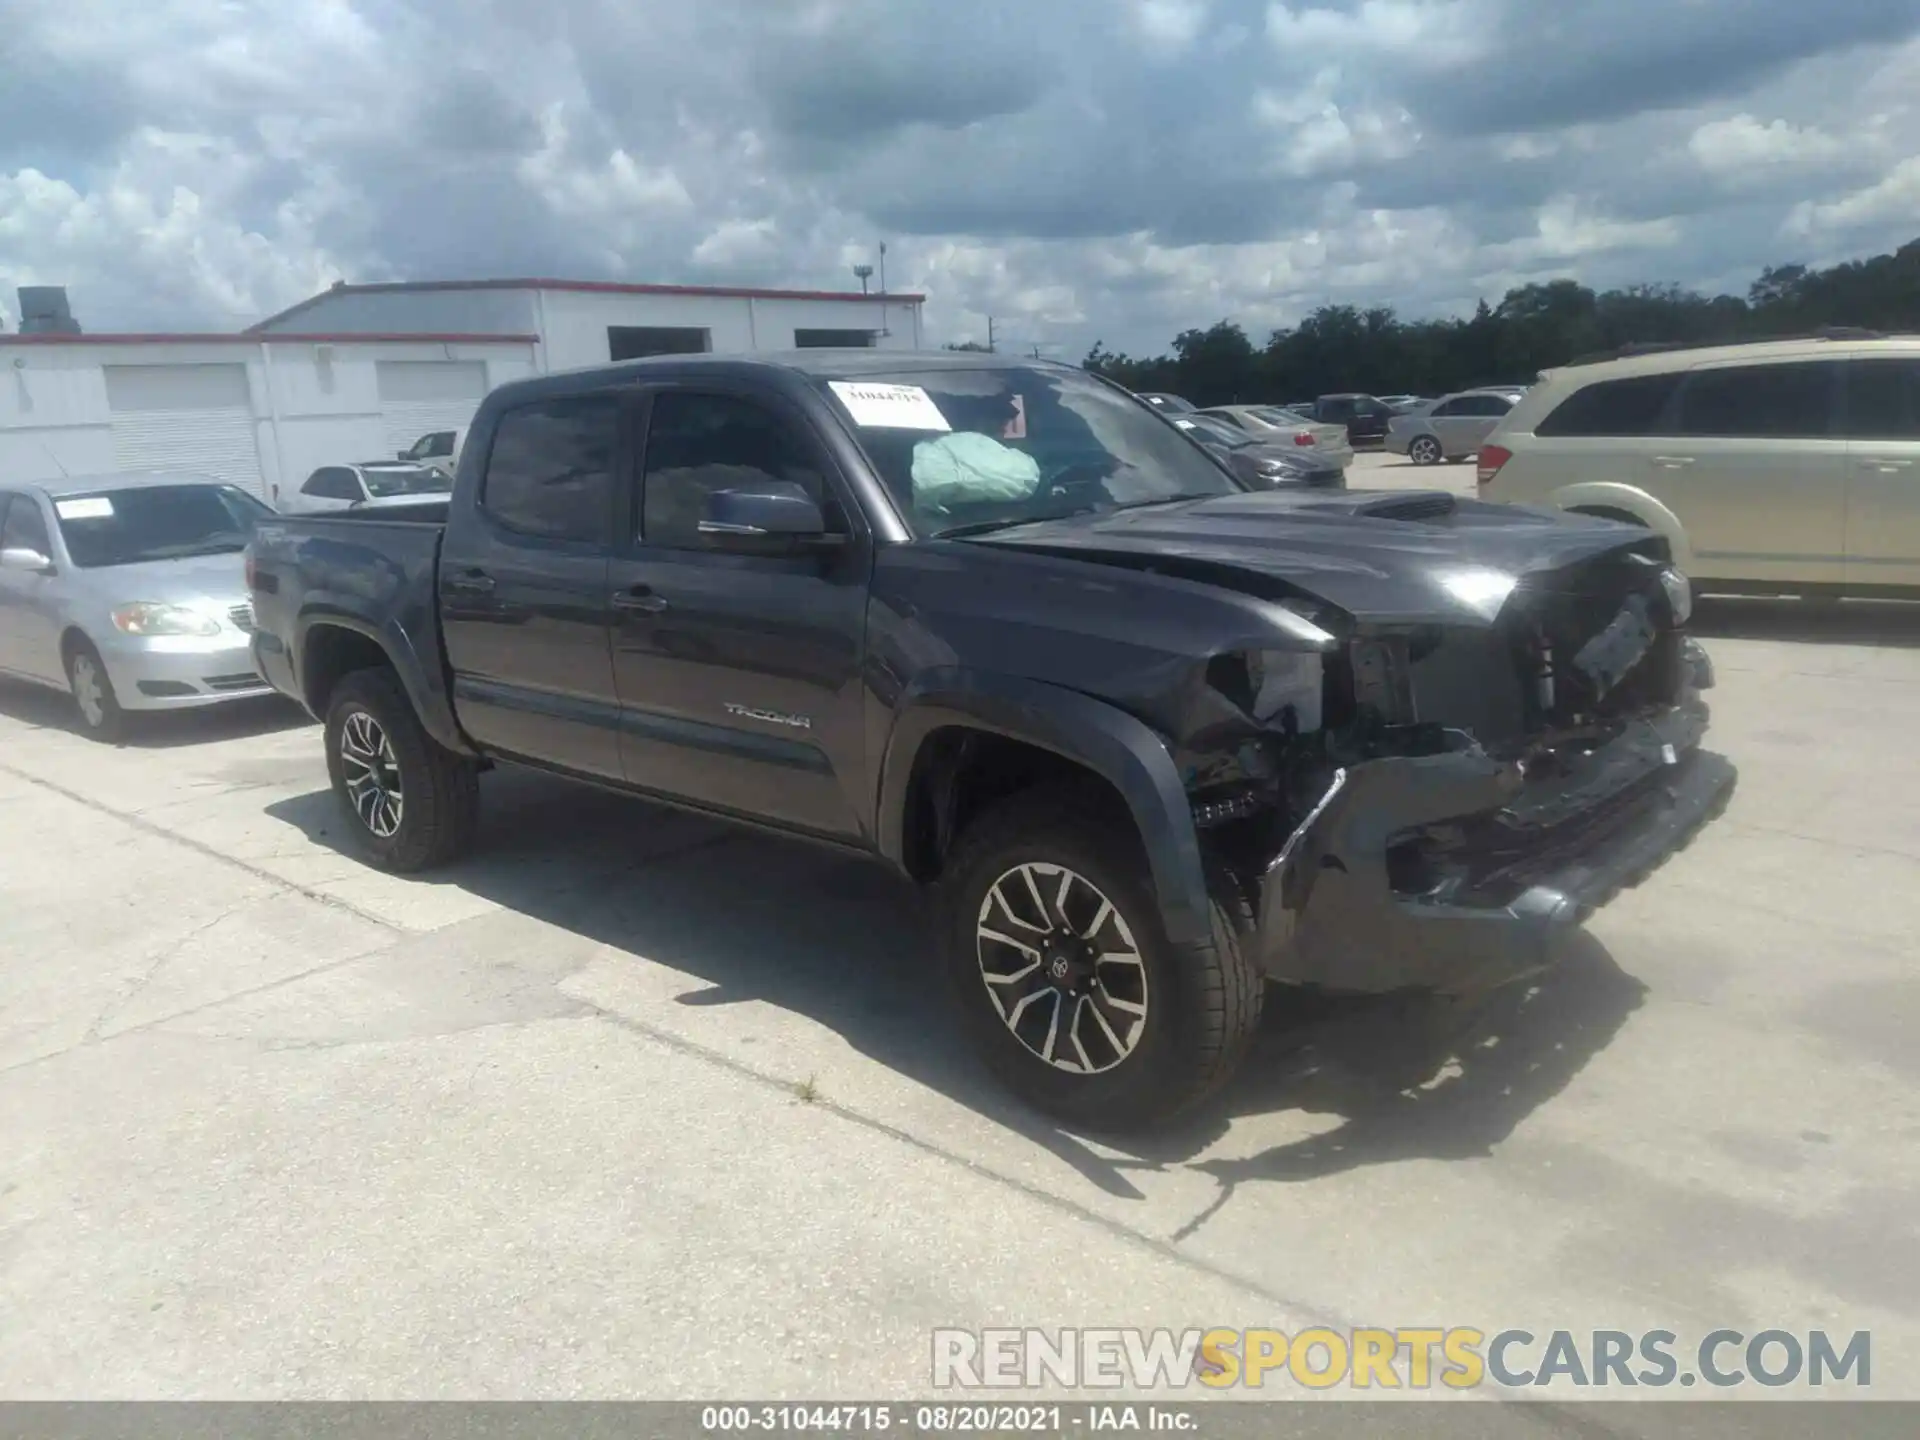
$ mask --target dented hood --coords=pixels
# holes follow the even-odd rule
[[[1345,491],[1320,494],[1278,491],[1231,495],[1029,523],[971,538],[971,543],[1040,551],[1083,560],[1150,568],[1159,560],[1171,571],[1216,573],[1230,585],[1232,572],[1270,579],[1336,606],[1363,623],[1491,624],[1515,584],[1529,577],[1538,588],[1554,572],[1607,553],[1635,548],[1665,556],[1664,542],[1640,527],[1458,498],[1446,492]]]

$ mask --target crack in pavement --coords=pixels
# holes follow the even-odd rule
[[[225,853],[208,844],[170,830],[134,812],[125,811],[1,761],[0,771],[36,788],[59,796],[94,812],[122,822],[146,834],[184,847],[206,858],[239,870],[284,891],[295,893],[393,933],[404,935],[417,933],[386,918],[326,892],[289,880],[259,866]]]
[[[130,988],[110,1000],[85,1030],[80,1043],[84,1045],[102,1038],[104,1028],[113,1017],[123,1012],[156,977],[161,969],[190,943],[256,903],[277,897],[256,895],[232,904],[208,920],[194,927],[163,948],[157,956],[152,957]]]

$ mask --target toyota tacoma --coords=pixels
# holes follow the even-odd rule
[[[1121,1129],[1154,1123],[1198,1101],[1235,1070],[1263,1009],[1295,990],[1476,992],[1540,972],[1593,909],[1661,864],[1727,804],[1734,767],[1702,747],[1711,667],[1686,630],[1692,597],[1659,535],[1636,527],[1421,492],[1253,491],[1145,402],[1078,368],[987,355],[809,351],[793,356],[663,357],[511,383],[479,405],[448,497],[412,508],[263,521],[247,555],[259,671],[322,720],[332,786],[373,864],[410,872],[452,861],[475,841],[483,772],[498,763],[532,767],[875,858],[933,891],[934,947],[962,1024],[986,1061],[1026,1100],[1075,1123]]]

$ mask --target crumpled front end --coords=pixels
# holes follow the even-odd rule
[[[1293,833],[1260,880],[1257,931],[1262,966],[1274,980],[1368,993],[1414,987],[1460,994],[1504,983],[1551,965],[1565,932],[1659,867],[1727,806],[1737,775],[1727,759],[1698,749],[1706,711],[1697,701],[1632,723],[1608,745],[1577,757],[1564,773],[1531,785],[1522,759],[1496,759],[1475,743],[1434,755],[1381,757],[1338,770],[1321,801]]]
[[[1318,695],[1262,716],[1243,706],[1250,729],[1230,750],[1216,743],[1223,726],[1179,749],[1203,843],[1217,869],[1236,878],[1258,920],[1253,941],[1267,975],[1277,981],[1365,993],[1415,987],[1459,994],[1506,982],[1551,964],[1565,935],[1616,894],[1652,873],[1726,807],[1737,780],[1732,764],[1702,748],[1713,672],[1704,651],[1684,634],[1691,596],[1657,549],[1626,543],[1617,551],[1489,593],[1487,624],[1345,624],[1327,607],[1308,613],[1339,638],[1320,658],[1324,677]]]

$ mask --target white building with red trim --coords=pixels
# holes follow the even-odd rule
[[[568,369],[661,353],[765,351],[821,347],[921,348],[923,295],[638,284],[544,279],[500,279],[355,285],[342,283],[257,324],[250,333],[270,335],[289,331],[513,333],[535,335],[540,370]]]
[[[919,348],[923,296],[652,285],[529,279],[337,285],[238,334],[0,334],[0,486],[43,478],[136,469],[193,471],[232,481],[273,502],[321,466],[392,458],[423,434],[463,426],[486,391],[510,379],[649,354],[855,346]]]

